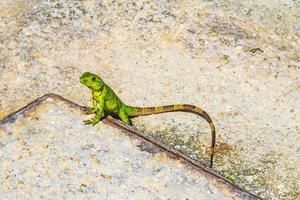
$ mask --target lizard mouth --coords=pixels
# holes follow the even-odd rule
[[[88,82],[87,79],[86,79],[82,77],[80,77],[80,83],[86,85],[86,87]]]
[[[80,80],[80,84],[81,83],[87,87],[92,90],[96,90],[100,87],[98,86],[93,84],[89,84],[88,82],[84,80]]]

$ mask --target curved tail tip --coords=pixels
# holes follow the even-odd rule
[[[210,162],[210,166],[208,167],[212,168],[213,166],[213,159],[211,158]]]
[[[214,152],[214,147],[210,147],[209,149],[210,161],[209,167],[212,168],[213,166]]]

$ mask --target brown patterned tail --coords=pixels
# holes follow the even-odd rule
[[[210,117],[204,110],[199,107],[193,105],[183,104],[177,104],[175,105],[171,105],[156,107],[144,107],[146,108],[140,107],[133,107],[134,112],[130,115],[132,117],[148,115],[169,112],[173,112],[180,111],[193,113],[198,115],[205,119],[209,124],[211,129],[212,136],[211,145],[211,149],[210,166],[212,169],[213,163],[215,145],[216,135],[215,127]]]

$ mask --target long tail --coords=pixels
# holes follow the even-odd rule
[[[215,127],[210,117],[204,110],[199,107],[193,105],[183,104],[177,104],[175,105],[171,105],[156,107],[132,107],[133,112],[128,116],[132,117],[141,116],[169,112],[173,112],[180,111],[193,113],[198,115],[202,117],[208,122],[211,129],[211,135],[212,133],[211,142],[211,149],[210,166],[212,169],[213,163],[215,145],[216,135]]]

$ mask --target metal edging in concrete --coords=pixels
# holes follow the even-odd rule
[[[228,181],[228,180],[221,176],[216,171],[197,161],[188,157],[180,152],[173,149],[158,141],[151,137],[147,136],[133,127],[125,124],[119,120],[115,119],[110,116],[108,116],[103,122],[127,132],[129,135],[150,143],[154,145],[160,149],[172,158],[178,159],[184,163],[201,172],[206,175],[210,179],[212,179],[219,183],[224,185],[228,191],[235,194],[242,199],[261,199],[261,198]],[[59,95],[52,93],[48,93],[43,96],[38,98],[22,108],[10,114],[0,121],[0,125],[7,123],[13,123],[19,116],[24,114],[49,99],[55,100],[62,101],[72,108],[78,109],[82,112],[86,112],[89,108],[77,104]]]

